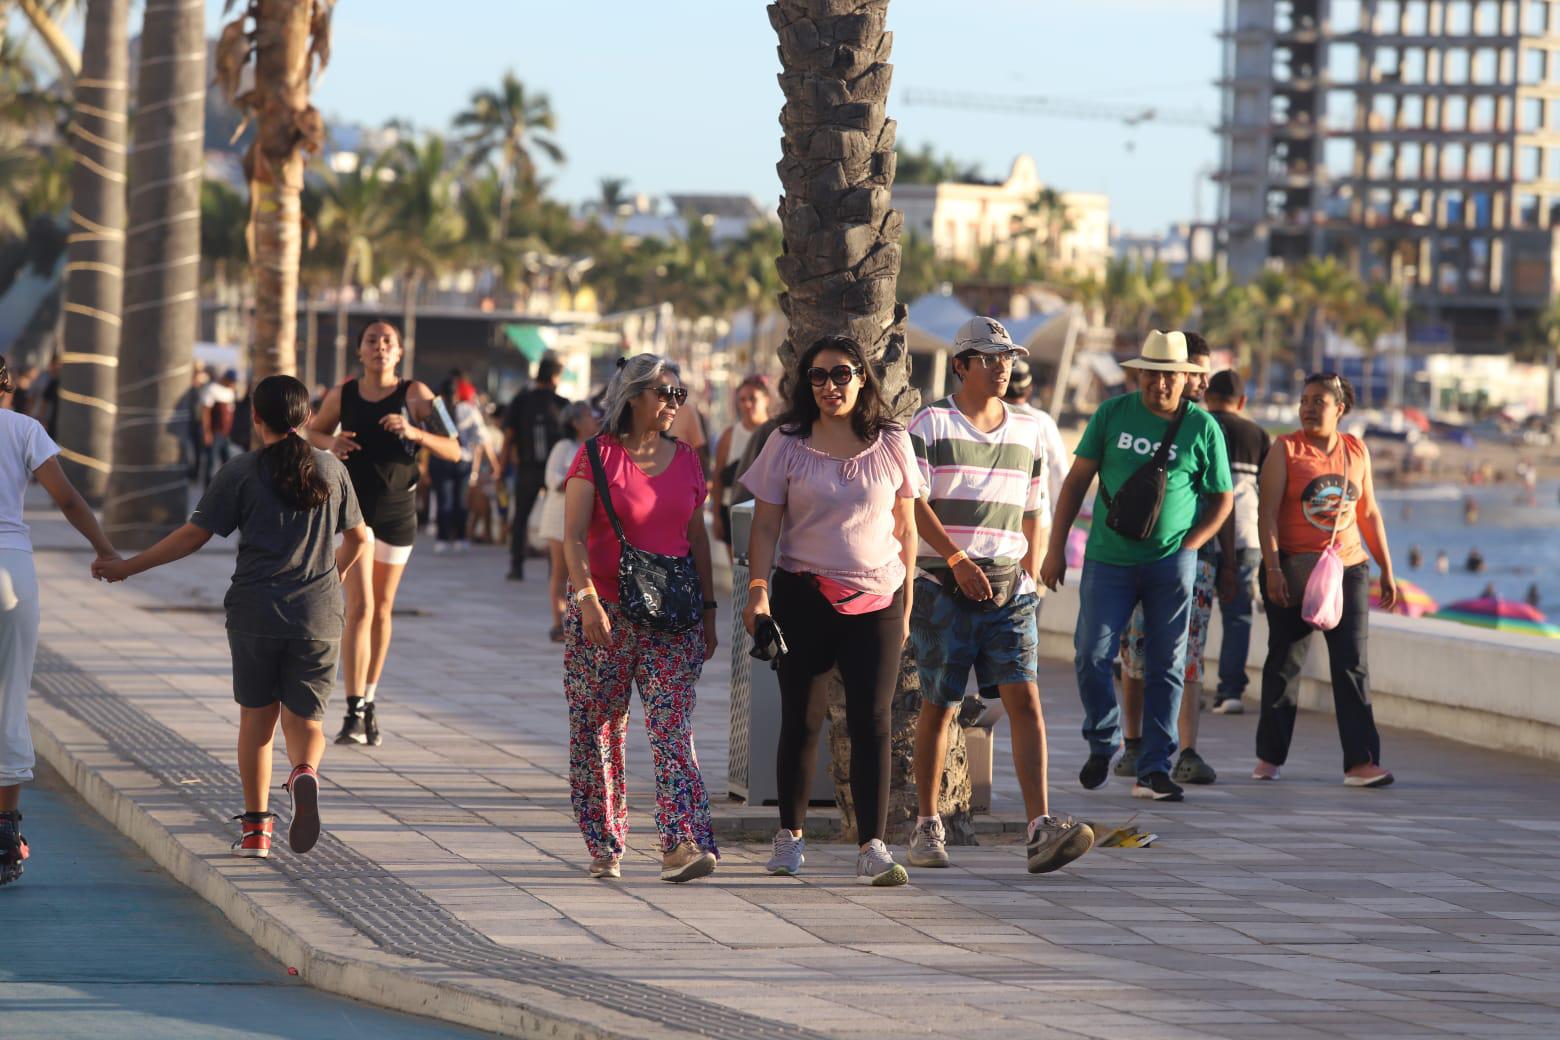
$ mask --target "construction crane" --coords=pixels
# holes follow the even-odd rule
[[[1170,109],[1156,106],[1122,105],[1054,98],[1041,95],[1006,95],[931,89],[907,88],[901,101],[908,106],[935,107],[1010,113],[1024,115],[1120,122],[1130,129],[1146,124],[1206,128],[1213,126],[1214,119],[1204,112],[1188,109]]]

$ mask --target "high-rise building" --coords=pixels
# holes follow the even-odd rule
[[[1233,276],[1248,279],[1271,260],[1292,262],[1309,255],[1335,255],[1366,279],[1399,284],[1419,315],[1424,337],[1448,340],[1461,350],[1498,350],[1519,336],[1523,323],[1555,294],[1560,264],[1560,4],[1546,0],[1225,0],[1222,73],[1220,233]]]

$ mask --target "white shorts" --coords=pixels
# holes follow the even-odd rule
[[[392,545],[377,539],[374,534],[373,530],[365,525],[364,529],[372,556],[373,561],[380,564],[403,566],[408,562],[413,550],[414,546],[410,544],[402,546]],[[337,546],[341,543],[338,537]]]
[[[40,626],[39,592],[32,554],[22,550],[0,549],[0,786],[11,786],[32,779],[35,757],[28,724],[27,705]]]

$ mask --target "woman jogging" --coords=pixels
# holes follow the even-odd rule
[[[234,852],[240,857],[265,858],[270,854],[274,817],[268,805],[274,735],[279,721],[292,768],[285,786],[293,801],[288,843],[294,853],[309,852],[320,835],[318,768],[326,745],[322,722],[333,685],[343,630],[341,582],[364,553],[368,536],[345,468],[328,453],[310,447],[298,433],[310,413],[306,386],[288,375],[262,379],[252,394],[253,421],[264,448],[238,456],[219,470],[187,523],[132,559],[95,562],[93,576],[116,582],[193,554],[215,535],[239,534],[234,576],[225,600],[235,699],[240,706],[238,758],[245,804]]]
[[[539,524],[539,537],[547,546],[550,558],[549,591],[553,625],[550,634],[551,641],[560,643],[564,640],[563,619],[567,606],[568,572],[564,557],[565,519],[565,484],[581,445],[600,430],[600,418],[589,402],[574,402],[564,410],[562,418],[564,437],[550,450],[545,467],[545,492]]]
[[[692,741],[696,682],[717,645],[710,551],[702,510],[708,488],[694,449],[667,434],[687,396],[673,363],[648,352],[622,361],[605,395],[603,432],[580,449],[566,481],[564,550],[574,595],[565,620],[565,691],[569,707],[571,795],[579,826],[591,856],[590,875],[599,878],[618,878],[628,829],[624,753],[631,683],[639,688],[654,756],[657,794],[655,818],[662,854],[661,881],[684,882],[713,873],[718,860],[708,799]],[[631,619],[619,598],[620,541],[597,487],[603,483],[622,528],[622,540],[640,552],[693,560],[703,598],[703,623],[679,632],[664,631]]]
[[[40,598],[28,526],[23,519],[23,498],[30,479],[36,478],[64,517],[92,546],[99,562],[118,559],[89,506],[69,482],[55,457],[61,451],[38,421],[17,411],[0,410],[0,586],[5,592],[0,597],[0,886],[19,879],[30,850],[20,831],[19,786],[32,778],[35,759],[28,722],[27,708],[40,625]],[[0,395],[16,389],[4,358],[0,356]]]
[[[371,562],[351,573],[346,583],[346,624],[342,639],[343,679],[347,695],[346,714],[335,743],[379,746],[381,739],[373,702],[391,642],[393,609],[398,587],[415,541],[419,448],[426,447],[435,458],[458,463],[462,449],[456,437],[429,432],[434,396],[425,384],[396,375],[403,351],[399,331],[387,321],[374,321],[362,330],[357,350],[365,374],[332,389],[306,429],[313,446],[331,452],[344,462],[361,509],[371,546]]]
[[[826,337],[811,344],[788,379],[789,409],[741,480],[756,498],[749,549],[752,576],[743,623],[752,635],[761,616],[771,615],[790,650],[777,664],[782,706],[776,770],[780,820],[767,869],[773,874],[797,875],[805,862],[803,828],[818,738],[827,698],[826,674],[837,665],[843,682],[851,748],[850,779],[858,830],[857,882],[877,886],[904,885],[909,877],[884,845],[890,781],[890,712],[910,619],[917,538],[914,505],[924,486],[907,432],[884,418],[877,380],[858,343],[846,337]]]
[[[1343,749],[1344,783],[1349,786],[1383,787],[1394,779],[1380,764],[1380,741],[1369,698],[1367,655],[1370,578],[1366,547],[1380,566],[1380,608],[1390,610],[1398,598],[1384,521],[1375,499],[1370,453],[1361,439],[1338,432],[1339,420],[1354,407],[1352,385],[1333,373],[1319,373],[1306,379],[1299,407],[1302,429],[1275,440],[1259,475],[1259,538],[1263,557],[1269,644],[1263,675],[1254,780],[1277,780],[1287,757],[1296,718],[1300,675],[1313,627],[1301,617],[1301,602],[1310,572],[1320,554],[1332,543],[1346,568],[1342,581],[1342,616],[1335,628],[1325,631],[1337,725]]]

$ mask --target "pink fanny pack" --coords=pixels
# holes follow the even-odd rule
[[[850,587],[835,579],[815,574],[807,576],[836,612],[846,615],[857,615],[882,610],[893,602],[893,594],[874,594]]]

